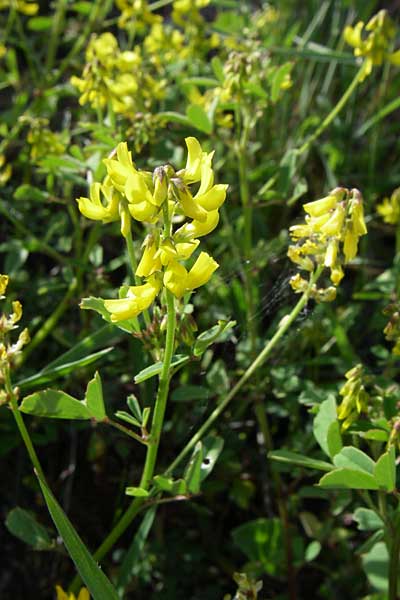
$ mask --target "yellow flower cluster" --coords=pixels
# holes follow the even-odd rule
[[[390,198],[384,198],[382,202],[377,207],[377,211],[383,219],[385,223],[393,225],[397,225],[400,221],[400,188],[396,188],[393,192]]]
[[[188,155],[185,168],[176,172],[171,165],[158,166],[153,173],[136,169],[126,143],[119,143],[114,156],[104,160],[107,170],[104,182],[92,184],[89,198],[81,197],[77,200],[81,213],[91,219],[107,222],[121,220],[121,232],[126,237],[130,234],[131,218],[149,225],[150,231],[143,244],[143,252],[135,274],[147,281],[143,285],[130,287],[126,298],[104,301],[104,306],[110,312],[112,321],[125,320],[136,316],[151,305],[163,286],[177,298],[205,284],[218,267],[216,261],[205,252],[201,252],[191,268],[187,270],[183,263],[189,259],[200,244],[199,238],[208,234],[217,226],[219,219],[219,209],[226,197],[227,185],[214,183],[212,164],[213,153],[204,152],[196,138],[189,136],[186,140]],[[191,189],[192,184],[199,187],[194,195]]]
[[[17,323],[19,322],[22,316],[22,307],[20,301],[12,301],[12,313],[7,315],[2,313],[0,316],[0,384],[4,379],[4,374],[6,370],[13,366],[15,358],[22,350],[23,346],[27,344],[30,340],[28,329],[24,329],[20,334],[17,341],[13,344],[10,342],[9,335],[11,331],[18,327]],[[9,281],[9,277],[0,273],[0,300],[5,298],[6,291]],[[0,403],[4,402],[4,398],[1,394]]]
[[[45,118],[20,117],[20,122],[26,122],[29,126],[29,131],[27,135],[27,141],[30,146],[30,158],[35,162],[39,161],[44,158],[48,158],[49,154],[56,155],[60,155],[65,152],[67,145],[67,132],[63,131],[62,133],[54,132],[49,128],[49,120]]]
[[[368,410],[368,401],[370,397],[365,388],[364,383],[363,366],[360,363],[345,374],[347,381],[342,387],[338,393],[342,396],[342,400],[337,410],[338,419],[344,422],[342,424],[343,429],[347,429],[351,424],[357,420],[362,413],[366,413]]]
[[[143,61],[140,48],[136,47],[133,51],[120,51],[116,38],[110,33],[104,33],[99,36],[93,36],[86,51],[86,64],[81,78],[73,76],[70,81],[81,93],[79,100],[81,106],[89,102],[94,109],[110,106],[114,112],[133,118],[138,111],[142,111],[149,107],[154,100],[163,97],[165,84],[162,79],[156,80],[142,65]]]
[[[172,19],[176,24],[184,28],[188,23],[192,25],[195,24],[203,24],[204,19],[199,11],[210,4],[210,0],[176,0],[173,2]]]
[[[38,3],[31,0],[0,0],[0,10],[10,9],[14,9],[21,13],[26,15],[31,16],[35,15],[38,11],[39,7]]]
[[[391,45],[396,33],[395,25],[389,16],[386,10],[380,10],[377,14],[372,17],[365,27],[365,31],[369,33],[364,40],[361,35],[364,28],[364,22],[360,21],[353,27],[347,26],[344,31],[344,38],[349,45],[353,46],[355,56],[364,57],[364,71],[361,80],[370,74],[374,66],[381,66],[383,62],[388,61],[396,66],[400,65],[400,50],[393,52],[391,50]]]
[[[305,223],[290,227],[290,236],[296,243],[288,248],[288,257],[303,270],[313,272],[317,265],[322,265],[330,269],[330,279],[335,287],[331,287],[326,290],[315,290],[314,298],[321,301],[329,301],[335,299],[335,288],[340,282],[344,274],[342,266],[350,261],[356,256],[359,238],[367,233],[364,217],[362,195],[357,189],[336,188],[323,198],[303,205],[306,214]],[[303,292],[308,284],[299,274],[291,278],[291,285],[295,292]]]
[[[142,33],[144,25],[151,25],[162,22],[162,17],[153,13],[149,8],[147,0],[115,0],[115,4],[121,13],[118,22],[118,26],[123,29],[130,30],[137,30]]]

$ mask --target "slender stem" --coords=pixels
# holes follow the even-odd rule
[[[166,289],[167,305],[167,327],[165,349],[162,372],[161,370],[157,395],[154,410],[150,434],[148,440],[146,458],[140,483],[140,488],[149,489],[154,472],[163,424],[168,394],[169,390],[171,363],[174,349],[176,322],[176,318],[174,298],[170,291]],[[139,497],[134,500],[109,534],[94,554],[95,559],[99,561],[105,556],[119,538],[124,532],[141,509],[146,499],[147,498]],[[69,591],[76,592],[80,583],[80,578],[78,574],[72,582]]]
[[[102,422],[112,426],[113,427],[121,431],[127,435],[131,437],[142,444],[147,445],[147,441],[146,441],[140,436],[123,425],[107,417],[107,418],[102,420]]]
[[[231,401],[255,372],[265,361],[277,343],[283,336],[295,320],[308,301],[312,286],[316,283],[323,269],[321,265],[313,274],[310,280],[308,287],[290,313],[283,318],[278,329],[274,335],[267,343],[236,384],[224,399],[214,410],[208,418],[186,445],[180,453],[166,470],[165,474],[170,474],[187,455],[220,415],[221,415]]]
[[[51,32],[50,39],[47,50],[47,54],[46,65],[48,72],[53,68],[54,62],[56,55],[61,32],[63,28],[65,14],[68,2],[68,0],[58,0],[57,7],[53,19],[53,23]]]
[[[149,5],[148,8],[150,11],[154,11],[173,3],[172,2],[175,0],[157,0]]]
[[[365,74],[365,63],[363,63],[345,92],[331,112],[328,114],[320,125],[316,130],[304,143],[298,150],[298,154],[301,155],[308,150],[313,143],[327,128],[336,117],[348,101],[360,81]]]
[[[140,484],[144,489],[148,489],[153,475],[157,457],[169,389],[170,377],[170,372],[175,340],[176,317],[174,297],[170,291],[166,288],[167,308],[167,327],[165,351],[164,355],[163,366],[160,376],[156,401],[153,416],[145,464]]]
[[[46,481],[41,465],[35,450],[28,431],[18,407],[18,401],[12,387],[10,375],[8,366],[5,369],[5,388],[9,398],[9,403],[18,428],[33,466],[40,478]]]
[[[23,362],[25,362],[27,358],[36,348],[49,334],[55,326],[68,307],[71,299],[74,295],[78,286],[78,281],[75,276],[71,281],[67,290],[63,298],[54,311],[43,324],[24,351],[22,357]]]
[[[358,84],[365,74],[365,63],[363,63],[353,79],[349,86],[333,109],[331,111],[325,118],[321,124],[316,130],[304,143],[297,151],[298,156],[299,156],[306,152],[310,147],[327,128],[336,117],[346,104],[356,88]],[[258,195],[262,195],[274,185],[278,178],[278,174],[276,174],[266,182],[258,192]]]

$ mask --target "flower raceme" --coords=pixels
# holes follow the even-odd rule
[[[394,24],[386,10],[380,10],[377,14],[372,17],[365,27],[365,31],[369,33],[364,40],[361,35],[364,28],[364,22],[360,21],[353,27],[347,26],[344,31],[344,37],[347,43],[354,47],[354,54],[364,58],[364,70],[362,80],[370,74],[374,66],[380,66],[386,61],[398,66],[400,65],[400,50],[392,52],[390,47],[396,34],[396,29]]]
[[[336,288],[344,275],[342,266],[354,259],[357,253],[359,238],[367,233],[364,217],[362,195],[357,189],[336,188],[325,197],[316,201],[303,204],[306,214],[305,223],[290,227],[290,235],[295,244],[290,246],[288,250],[288,256],[300,269],[313,273],[317,266],[324,266],[330,269],[330,278],[333,285],[326,289],[318,289],[314,287],[311,294],[318,301],[332,301],[336,295]],[[291,279],[291,285],[295,292],[300,293],[304,292],[308,285],[307,281],[298,274]]]
[[[102,183],[95,182],[91,185],[89,197],[77,198],[79,209],[87,218],[104,222],[121,221],[121,233],[125,238],[130,236],[132,219],[143,223],[149,231],[142,245],[142,254],[134,275],[145,280],[141,285],[130,286],[121,299],[103,301],[113,323],[135,317],[149,308],[163,288],[167,289],[177,298],[207,283],[219,264],[206,252],[201,251],[191,267],[187,268],[184,263],[190,259],[200,244],[199,238],[211,232],[219,223],[219,209],[225,200],[228,185],[215,183],[212,165],[213,153],[204,152],[196,138],[189,137],[185,140],[188,153],[185,167],[177,171],[169,164],[158,167],[152,172],[137,169],[125,142],[119,144],[112,156],[104,160],[107,174]],[[191,187],[196,187],[195,194]]]

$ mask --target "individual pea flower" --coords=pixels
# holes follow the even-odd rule
[[[156,275],[152,275],[145,284],[138,286],[133,286],[129,287],[126,297],[113,300],[105,300],[104,305],[107,311],[110,313],[112,322],[117,322],[122,320],[126,320],[134,318],[149,307],[153,303],[161,288],[161,281]]]
[[[61,586],[57,585],[55,589],[56,589],[56,600],[90,600],[90,595],[88,590],[84,587],[82,587],[77,597],[72,593],[68,593],[63,590]]]
[[[396,188],[391,195],[390,198],[384,198],[382,202],[377,207],[377,211],[383,219],[385,223],[393,225],[397,225],[400,221],[400,188]]]
[[[345,374],[347,381],[338,392],[342,396],[342,400],[337,409],[338,419],[342,421],[342,429],[347,429],[358,419],[360,415],[368,412],[368,409],[370,396],[365,388],[365,377],[363,365],[359,364]]]
[[[338,286],[344,275],[343,266],[352,260],[357,254],[359,238],[367,233],[364,217],[361,193],[355,189],[335,188],[324,198],[302,205],[307,214],[304,223],[290,227],[290,235],[295,244],[290,246],[288,250],[288,256],[300,269],[313,273],[318,266],[323,266],[330,269],[330,278],[334,288]],[[336,297],[332,287],[325,289],[317,288],[310,290],[310,295],[318,301],[331,301]],[[308,287],[304,285],[305,280],[295,275],[290,282],[295,292],[303,292]]]
[[[400,65],[400,49],[395,52],[391,51],[391,45],[396,33],[395,25],[389,16],[386,10],[380,10],[377,14],[372,17],[365,27],[365,31],[369,33],[366,38],[362,39],[362,32],[364,28],[364,22],[360,21],[353,27],[347,26],[344,31],[344,37],[347,43],[354,47],[354,52],[355,56],[364,58],[364,69],[360,81],[366,78],[371,72],[374,66],[380,66],[386,61],[398,66]]]

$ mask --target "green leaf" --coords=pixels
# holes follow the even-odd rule
[[[194,356],[198,357],[201,356],[210,345],[215,342],[222,333],[227,332],[231,329],[236,325],[236,321],[227,321],[219,320],[218,324],[203,332],[199,335],[194,344],[193,351]]]
[[[89,381],[86,392],[85,399],[88,410],[93,418],[97,420],[97,421],[101,421],[106,418],[106,415],[104,403],[101,378],[97,370],[93,379]]]
[[[387,548],[385,542],[378,542],[373,546],[369,552],[362,557],[363,567],[370,584],[377,590],[383,592],[387,592],[388,588],[388,575],[389,557]]]
[[[201,472],[201,468],[203,460],[203,447],[201,442],[198,442],[195,447],[194,450],[184,474],[184,479],[186,482],[189,491],[193,494],[197,494],[200,492]]]
[[[314,560],[319,554],[321,550],[321,543],[317,540],[313,540],[307,547],[305,552],[305,556],[304,557],[306,562],[310,562]]]
[[[15,384],[23,391],[45,384],[54,379],[67,375],[77,369],[77,368],[87,366],[95,362],[113,350],[113,348],[109,347],[74,361],[52,367],[50,365],[38,373],[32,376],[19,381]]]
[[[190,402],[198,400],[206,400],[210,397],[211,393],[210,389],[202,386],[194,385],[183,385],[178,388],[174,390],[171,396],[171,400],[175,402]]]
[[[21,201],[19,200],[32,201],[43,202],[48,200],[49,194],[38,188],[28,184],[21,184],[15,191],[13,195],[16,200]]]
[[[330,471],[334,470],[333,465],[327,462],[321,460],[310,458],[310,457],[293,452],[285,450],[276,450],[268,453],[268,458],[287,464],[300,466],[316,470],[326,471]]]
[[[126,422],[139,428],[142,426],[141,423],[130,414],[125,411],[117,411],[114,416]]]
[[[260,518],[243,524],[233,530],[232,535],[234,543],[247,557],[251,562],[259,562],[267,573],[272,576],[282,572],[284,561],[284,547],[282,533],[282,525],[279,519],[270,519]]]
[[[224,441],[221,437],[213,435],[209,435],[202,440],[203,448],[203,458],[201,466],[200,479],[202,481],[208,477],[212,471],[220,454],[222,451],[224,445]]]
[[[159,490],[167,492],[174,496],[187,495],[188,491],[186,481],[182,479],[176,480],[162,475],[158,475],[153,478],[154,483]]]
[[[163,365],[161,361],[149,366],[144,369],[137,374],[134,379],[135,383],[140,383],[161,373]],[[174,355],[172,359],[171,365],[171,369],[189,362],[189,356],[185,355]]]
[[[211,60],[211,66],[216,77],[219,82],[219,83],[223,83],[225,78],[223,64],[219,58],[220,57],[214,56]]]
[[[41,16],[35,16],[37,17],[30,18],[28,21],[28,29],[32,31],[45,31],[51,28],[53,22],[53,18],[49,17]]]
[[[138,487],[127,487],[125,490],[125,494],[130,496],[139,497],[148,497],[150,493],[146,490],[142,488]]]
[[[118,600],[118,596],[115,589],[109,580],[100,568],[88,550],[50,490],[45,481],[38,476],[40,486],[47,505],[48,509],[67,550],[75,565],[80,576],[88,589],[94,600]]]
[[[358,528],[361,531],[372,531],[380,529],[384,527],[384,523],[379,515],[373,510],[362,507],[356,509],[353,515],[353,519],[357,522]]]
[[[337,438],[337,433],[334,428],[330,429],[332,423],[337,422],[337,412],[335,399],[331,397],[321,403],[318,413],[314,419],[313,426],[313,433],[322,450],[331,458],[333,458],[334,454],[333,452],[338,448]],[[328,436],[330,430],[331,432],[331,436],[328,444]]]
[[[322,488],[343,489],[359,489],[375,490],[380,489],[372,474],[360,470],[354,470],[347,468],[340,468],[325,475],[320,479],[319,484]]]
[[[26,396],[20,406],[20,411],[24,413],[31,414],[42,417],[69,419],[74,419],[89,420],[91,416],[86,404],[59,390],[48,389]]]
[[[142,423],[143,418],[141,408],[138,400],[134,394],[132,394],[128,396],[126,401],[129,409],[137,420],[141,423]]]
[[[19,507],[16,507],[9,512],[5,521],[5,524],[8,530],[15,536],[27,544],[31,546],[36,550],[49,550],[54,548],[55,544],[51,538],[47,529],[36,521],[35,516],[29,512]]]
[[[147,510],[139,527],[135,535],[132,543],[124,557],[123,561],[119,569],[118,577],[116,587],[120,598],[124,598],[124,593],[126,588],[133,577],[139,575],[141,562],[143,555],[145,543],[153,524],[156,512],[157,506],[152,506]]]
[[[164,111],[157,114],[158,118],[163,122],[175,122],[187,127],[190,127],[192,124],[187,116],[177,112],[173,111]]]
[[[375,463],[369,456],[357,448],[350,446],[346,446],[332,459],[335,466],[340,468],[342,467],[366,472],[372,475],[374,474]]]
[[[389,451],[385,453],[380,457],[376,463],[374,471],[375,478],[379,486],[384,488],[388,492],[392,492],[396,487],[396,475],[395,452],[393,445]]]
[[[188,118],[192,125],[201,131],[207,134],[211,134],[213,129],[213,124],[210,120],[208,114],[202,106],[196,104],[192,104],[187,107],[186,113]]]
[[[146,428],[151,411],[151,408],[149,407],[145,407],[143,411],[142,427],[145,428]]]
[[[336,420],[329,424],[326,440],[330,458],[334,457],[337,453],[341,451],[342,447],[342,441],[339,422]]]

